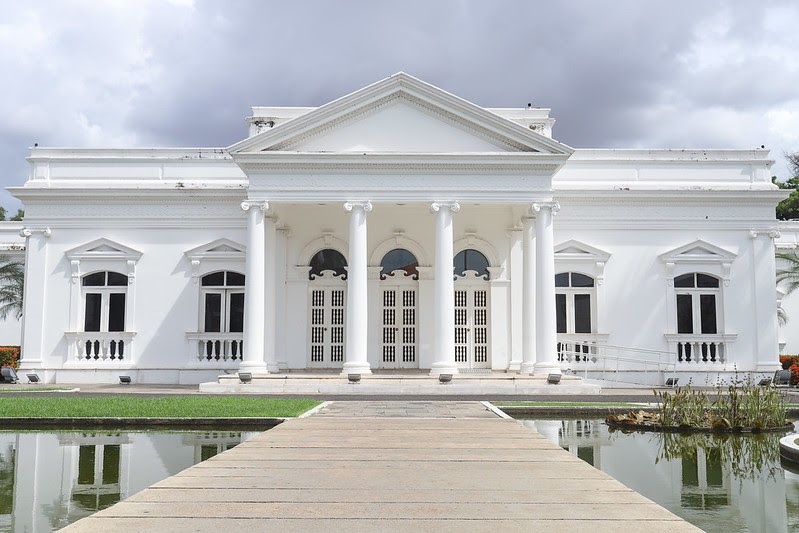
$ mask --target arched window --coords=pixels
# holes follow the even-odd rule
[[[677,322],[677,334],[716,334],[719,330],[718,315],[717,311],[720,292],[720,279],[709,274],[697,273],[688,273],[674,278],[674,285],[676,296]]]
[[[343,255],[339,252],[333,249],[323,249],[315,254],[311,259],[309,265],[311,268],[309,272],[309,279],[313,279],[327,270],[333,271],[336,277],[343,276],[346,280],[346,270],[347,262]]]
[[[418,280],[418,263],[417,259],[412,253],[404,249],[398,248],[390,251],[384,256],[380,264],[381,267],[380,278],[384,279],[389,275],[396,270],[403,270],[408,276],[412,276]]]
[[[236,333],[243,332],[244,304],[244,293],[245,275],[231,271],[219,271],[203,275],[201,282],[202,289],[201,293],[202,311],[201,323],[203,324],[203,332],[213,332]]]
[[[594,279],[586,275],[574,272],[559,273],[555,275],[556,297],[556,324],[558,333],[594,333],[596,296]]]
[[[125,332],[125,319],[126,299],[128,283],[128,276],[112,271],[100,271],[83,276],[81,281],[84,305],[84,332]]]
[[[454,261],[454,272],[456,276],[464,276],[465,271],[475,271],[478,277],[482,277],[486,280],[490,279],[488,269],[489,263],[486,257],[480,251],[473,249],[465,249],[456,254]]]

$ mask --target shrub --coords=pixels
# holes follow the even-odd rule
[[[19,368],[20,350],[20,346],[0,346],[0,366],[9,366],[15,369]]]

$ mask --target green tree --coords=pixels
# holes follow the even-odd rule
[[[14,221],[22,221],[24,217],[24,210],[22,209],[18,209],[16,214],[9,220]],[[5,215],[5,209],[3,209],[3,215]]]
[[[0,255],[0,319],[5,320],[9,313],[19,319],[22,315],[22,310],[24,279],[24,265],[16,258],[4,255]]]
[[[790,196],[778,204],[776,208],[776,218],[782,220],[799,219],[799,152],[788,154],[784,154],[793,177],[783,182],[778,182],[775,176],[771,181],[781,189],[792,190]]]

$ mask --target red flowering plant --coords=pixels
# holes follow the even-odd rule
[[[16,369],[19,367],[20,351],[20,346],[0,346],[0,366],[8,366]]]

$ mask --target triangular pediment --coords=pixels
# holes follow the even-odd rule
[[[190,260],[213,259],[232,260],[244,258],[246,251],[246,246],[226,238],[221,238],[184,252]]]
[[[700,263],[714,262],[719,263],[728,263],[733,261],[737,256],[737,254],[701,240],[698,240],[664,253],[660,255],[661,260],[667,263],[691,262]]]
[[[321,152],[350,153],[383,152],[415,153],[524,152],[566,156],[574,152],[571,148],[404,73],[399,73],[313,110],[301,116],[255,135],[228,148],[230,154],[262,152]]]
[[[66,256],[71,260],[98,259],[114,259],[137,260],[141,257],[142,253],[134,249],[105,238],[100,238],[67,251]]]
[[[555,259],[581,260],[603,262],[607,262],[610,256],[608,252],[588,245],[576,240],[568,240],[554,247]]]

